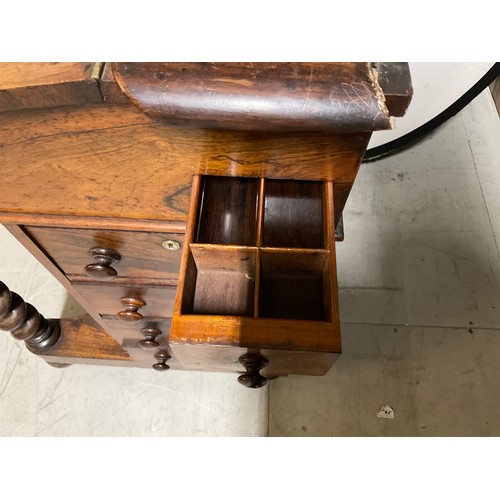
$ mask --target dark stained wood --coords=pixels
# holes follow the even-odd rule
[[[59,113],[53,110],[2,115],[0,121],[0,174],[2,181],[0,188],[0,212],[40,215],[122,218],[139,220],[185,222],[193,167],[192,156],[184,161],[182,141],[167,139],[169,132],[163,124],[153,122],[132,107],[102,106],[76,109],[65,109]]]
[[[268,365],[269,361],[268,359],[260,354],[254,353],[247,353],[239,357],[238,361],[244,368],[246,372],[238,377],[238,382],[244,386],[250,388],[261,388],[267,384],[267,379],[259,373],[261,369]]]
[[[369,63],[292,63],[114,63],[112,67],[116,80],[124,93],[140,108],[171,123],[196,125],[197,127],[264,130],[301,130],[370,131],[390,128],[389,116],[372,67]]]
[[[324,375],[341,351],[335,259],[335,230],[373,129],[390,125],[381,85],[390,112],[399,114],[411,95],[411,86],[403,90],[403,72],[384,83],[384,67],[358,63],[224,63],[222,69],[212,64],[188,63],[184,72],[178,64],[160,63],[173,71],[160,75],[159,65],[138,63],[127,73],[126,92],[133,102],[138,91],[145,114],[122,94],[109,67],[96,66],[93,73],[64,79],[62,73],[77,75],[79,64],[59,66],[59,76],[45,74],[46,65],[35,78],[16,82],[8,72],[0,77],[0,222],[26,225],[28,233],[14,225],[10,229],[80,302],[92,317],[61,321],[64,340],[54,346],[46,359],[52,363],[95,363],[164,368],[217,370],[246,373],[252,387],[263,377],[295,373]],[[101,285],[84,268],[95,263],[89,249],[99,245],[119,253],[120,260],[104,255],[104,273],[118,276]],[[269,365],[261,366],[237,362],[243,354],[268,358]],[[23,110],[2,112],[2,99],[12,102]],[[85,88],[99,91],[99,100],[88,101]],[[180,241],[181,250],[170,251],[169,239]],[[129,323],[118,320],[118,312],[136,320]],[[201,187],[199,174],[214,176]],[[77,101],[72,100],[79,85],[83,87]],[[173,293],[178,280],[179,286],[172,312]],[[149,95],[154,107],[143,106]],[[154,92],[144,93],[154,81]],[[14,86],[3,90],[10,79]]]
[[[374,64],[380,86],[384,94],[386,105],[391,116],[400,117],[404,115],[412,99],[413,91],[408,63],[404,62],[380,62]]]
[[[33,227],[27,227],[26,231],[33,239],[55,262],[71,279],[79,279],[78,276],[85,276],[85,268],[94,261],[88,251],[96,246],[102,246],[116,251],[120,254],[121,260],[113,265],[120,277],[136,277],[144,279],[162,279],[177,278],[180,266],[181,250],[167,250],[161,244],[167,240],[177,240],[182,246],[184,239],[182,234],[176,234],[135,232]]]
[[[106,329],[106,325],[99,314],[79,291],[73,287],[71,283],[67,278],[48,256],[37,246],[21,227],[14,225],[6,225],[4,227],[43,265],[58,281],[85,309],[92,317],[94,321],[101,325],[101,328]]]
[[[139,341],[144,339],[144,334],[140,331],[144,328],[153,328],[158,329],[163,333],[156,339],[162,346],[164,342],[169,336],[171,328],[171,318],[146,316],[140,321],[129,323],[121,321],[114,315],[110,315],[102,314],[102,320],[106,331],[115,338],[118,342],[122,343],[125,338],[131,339],[135,339],[137,348]]]
[[[340,352],[340,332],[336,286],[333,216],[333,186],[327,182],[324,188],[324,199],[319,198],[327,213],[323,218],[324,227],[320,227],[320,233],[326,237],[326,248],[322,250],[285,248],[275,250],[252,247],[239,247],[190,243],[195,235],[199,197],[202,181],[197,175],[194,180],[180,273],[169,344],[178,346],[182,344],[260,348],[272,348]],[[258,270],[259,256],[266,252],[282,254],[281,262],[273,266],[277,275],[286,266],[285,275],[294,277],[303,265],[302,276],[306,276],[313,270],[322,290],[322,296],[317,296],[321,314],[309,314],[309,320],[302,319],[308,314],[301,314],[301,319],[271,318],[262,317],[262,302],[259,298],[259,293],[252,294],[246,291],[242,295],[241,290],[249,286],[254,269]],[[225,276],[207,280],[207,284],[203,286],[203,293],[209,299],[212,295],[214,307],[211,311],[202,310],[196,315],[195,298],[201,266],[196,264],[197,260],[208,269],[223,273],[232,270],[243,270],[245,282],[240,288],[238,294],[257,301],[260,305],[257,317],[251,317],[253,311],[247,301],[240,311],[231,310],[236,301],[231,292],[227,293],[227,284],[224,280]],[[257,260],[254,267],[253,259],[241,261],[240,256],[257,251]],[[267,271],[260,266],[261,280]],[[261,281],[259,287],[261,294],[266,285]],[[252,267],[245,268],[250,262]],[[318,322],[318,315],[323,320]],[[302,292],[296,290],[297,296]]]
[[[343,241],[344,239],[344,232],[343,219],[342,214],[335,228],[335,240],[338,241]]]
[[[229,245],[242,245],[251,246],[256,244],[257,198],[259,183],[258,179],[206,176],[203,183],[201,195],[199,220],[196,241],[200,243],[217,243]]]
[[[176,222],[156,220],[130,219],[125,218],[121,219],[101,217],[94,217],[62,215],[27,214],[12,212],[0,212],[0,219],[3,224],[11,224],[52,227],[90,229],[98,229],[134,231],[144,231],[174,233],[184,233],[186,226],[185,222]]]
[[[98,361],[130,361],[130,357],[111,336],[107,333],[88,315],[84,315],[76,318],[66,319],[60,319],[61,334],[61,338],[58,344],[43,353],[43,358],[51,362],[56,362],[58,357],[61,362],[71,359],[71,362],[79,362],[83,359]]]
[[[184,244],[181,254],[181,262],[176,296],[174,306],[174,315],[180,315],[183,310],[193,311],[194,294],[196,282],[196,266],[189,246],[190,242],[195,241],[199,207],[199,202],[202,180],[202,176],[194,175],[190,195],[189,209]]]
[[[264,190],[264,204],[263,225],[262,246],[273,247],[318,248],[325,248],[323,237],[323,187],[321,182],[266,180]]]
[[[325,285],[323,289],[324,301],[324,306],[329,320],[335,324],[340,324],[338,290],[336,266],[336,246],[335,235],[334,212],[335,203],[334,196],[334,184],[327,181],[324,185],[325,190],[324,201],[324,211],[325,237],[326,245],[329,250],[329,260],[328,265],[324,267],[324,273],[323,281]],[[341,340],[340,333],[338,337],[339,347],[337,352],[341,353]]]
[[[244,316],[253,316],[254,306],[254,297],[256,250],[236,247],[220,247],[212,245],[192,245],[191,250],[193,257],[193,263],[196,267],[196,282],[193,299],[187,302],[192,305],[191,314],[210,314]]]
[[[111,63],[105,63],[99,83],[99,87],[105,103],[125,104],[132,105],[126,96],[122,92],[115,80],[111,67]]]
[[[18,340],[24,340],[28,349],[33,352],[42,352],[52,347],[58,342],[60,335],[59,322],[45,319],[37,310],[34,306],[26,302],[16,292],[11,292],[5,284],[0,281],[0,330],[10,331],[13,337]]]
[[[339,133],[309,132],[271,133],[234,131],[204,130],[206,149],[194,169],[194,173],[203,175],[249,177],[278,179],[319,180],[327,181],[350,182],[354,180],[355,174],[361,162],[371,133],[344,134]]]
[[[194,309],[194,302],[197,280],[197,267],[190,249],[187,253],[185,264],[181,259],[181,271],[180,273],[176,297],[174,305],[174,313],[180,313],[180,311],[188,313],[192,313]]]
[[[174,314],[170,334],[170,345],[176,344],[211,345],[216,346],[227,345],[257,348],[268,348],[309,350],[341,353],[340,326],[336,323],[324,321],[254,318],[240,316],[192,315],[187,314],[179,315]]]
[[[145,317],[137,311],[147,304],[141,299],[136,297],[124,297],[120,300],[124,308],[124,310],[117,312],[117,318],[122,321],[129,322],[136,322],[141,320]]]
[[[117,263],[121,260],[120,254],[115,250],[105,247],[92,247],[89,251],[94,263],[86,265],[84,269],[86,275],[97,281],[109,281],[117,277],[117,271],[110,265]]]
[[[352,188],[352,184],[335,183],[333,187],[335,204],[334,211],[334,224],[336,228],[341,217],[351,189]]]
[[[158,371],[165,371],[170,369],[170,367],[167,363],[167,362],[171,357],[171,355],[165,350],[159,350],[154,354],[154,358],[158,361],[152,365],[152,368]]]
[[[98,84],[102,63],[70,62],[52,63],[0,63],[0,112],[73,105],[104,102]]]
[[[208,345],[173,344],[169,346],[176,359],[183,368],[189,370],[199,370],[217,372],[231,372],[237,374],[244,373],[244,369],[238,362],[239,357],[247,353],[247,348],[225,345],[212,346]],[[261,370],[261,374],[266,377],[285,376],[289,374],[297,374],[318,376],[325,375],[339,356],[339,353],[283,349],[256,349],[269,360],[269,364]]]
[[[81,225],[103,227],[107,224],[125,225],[134,220],[136,227],[166,227],[173,223],[182,228],[186,222],[192,173],[253,177],[330,180],[352,183],[371,134],[347,134],[307,133],[273,134],[196,130],[172,127],[150,119],[133,107],[109,105],[35,111],[18,114],[6,113],[0,121],[0,177],[0,222],[36,225],[49,223],[81,227],[77,219],[82,218]]]
[[[259,182],[258,207],[257,208],[257,235],[256,240],[257,248],[257,252],[255,268],[254,302],[254,318],[258,318],[260,313],[259,308],[260,279],[261,275],[260,248],[262,244],[263,223],[264,217],[264,201],[265,183],[265,179],[261,178]]]
[[[90,314],[102,333],[121,343],[125,337],[135,338],[139,340],[144,339],[140,328],[159,328],[162,332],[160,339],[167,339],[170,331],[171,320],[164,318],[170,315],[168,300],[164,301],[166,310],[164,314],[159,313],[158,317],[154,317],[148,305],[145,309],[145,318],[132,326],[122,322],[115,317],[120,305],[119,298],[116,303],[117,310],[110,299],[103,301],[104,311],[100,311],[99,296],[103,295],[94,291],[103,285],[96,285],[93,281],[91,285],[77,282],[75,287],[54,264],[40,248],[17,226],[9,225],[5,227],[43,264],[68,291]],[[139,286],[143,297],[147,297],[155,311],[163,311],[161,298],[157,296],[153,298],[158,293],[154,291],[155,285],[145,289],[143,284]],[[137,361],[135,356],[132,361],[120,362],[113,360],[103,361],[96,357],[95,364],[107,364],[119,366],[136,366],[151,367],[151,361],[146,363],[142,360]],[[121,288],[131,294],[137,292],[137,285],[112,283],[104,285],[107,289],[113,289],[117,295],[123,296],[116,291]],[[92,359],[70,357],[59,360],[64,363],[92,363]],[[173,284],[168,287],[170,294],[174,294],[175,285]],[[112,309],[106,314],[108,305]],[[89,293],[87,286],[94,290]],[[79,343],[77,342],[75,349],[79,349]]]
[[[159,353],[163,353],[170,357],[165,360],[170,368],[176,370],[181,370],[185,369],[176,359],[169,345],[161,341],[160,346],[149,349],[145,349],[139,346],[137,340],[127,338],[123,340],[122,346],[129,354],[134,365],[150,369],[152,369],[154,364],[158,363],[160,361],[154,356]]]
[[[73,286],[80,294],[86,298],[88,303],[97,311],[102,314],[107,314],[111,315],[116,314],[123,308],[120,299],[124,297],[131,297],[143,300],[145,304],[140,311],[143,316],[156,316],[171,317],[173,310],[173,304],[175,299],[176,285],[166,286],[162,286],[147,284],[147,286],[143,285],[133,285],[129,283],[108,283],[104,285],[87,282],[82,282],[74,281]]]
[[[277,350],[261,349],[260,352],[270,360],[270,364],[261,370],[261,374],[267,377],[287,375],[290,374],[305,374],[313,376],[320,376],[325,375],[334,363],[340,356],[340,350],[337,352],[317,352],[307,351]]]
[[[145,339],[138,342],[138,344],[141,348],[148,349],[159,347],[160,344],[156,341],[157,337],[162,334],[161,330],[157,328],[145,327],[140,330],[141,334],[145,336]]]
[[[328,260],[329,252],[312,251],[308,253],[284,251],[271,251],[261,250],[261,261],[259,315],[263,318],[279,318],[328,321],[331,317],[331,312],[325,308],[324,295],[324,289],[330,287],[330,281],[324,279],[329,277]],[[304,326],[305,334],[308,326]]]
[[[63,139],[67,136],[74,135],[78,137],[86,133],[94,133],[94,139],[99,142],[99,146],[106,146],[105,142],[100,144],[101,138],[99,132],[116,128],[131,128],[139,133],[136,138],[140,139],[143,126],[152,125],[156,122],[134,107],[113,105],[106,106],[94,105],[77,106],[63,107],[52,109],[29,110],[15,113],[2,113],[0,121],[0,146],[5,147],[13,147],[20,144],[27,148],[33,145],[43,147],[45,140],[56,138]],[[50,153],[50,148],[45,146],[45,154]],[[68,162],[71,158],[70,151],[68,151]],[[81,161],[85,161],[85,157],[81,157]]]

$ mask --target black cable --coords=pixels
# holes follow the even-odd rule
[[[367,150],[364,157],[364,163],[378,160],[391,154],[401,151],[412,144],[459,112],[476,97],[500,75],[500,63],[496,62],[486,74],[473,86],[451,105],[435,117],[408,133],[394,140],[382,145]]]

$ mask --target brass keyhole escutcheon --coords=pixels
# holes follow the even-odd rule
[[[161,243],[161,244],[163,248],[167,250],[174,251],[179,250],[181,246],[179,242],[175,240],[166,240]]]

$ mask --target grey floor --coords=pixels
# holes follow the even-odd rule
[[[485,91],[460,113],[413,147],[383,160],[362,166],[344,213],[345,240],[336,247],[344,353],[325,377],[290,376],[272,381],[265,389],[253,391],[238,386],[233,375],[177,372],[157,373],[152,370],[79,366],[56,370],[28,352],[7,333],[0,335],[0,436],[491,436],[500,436],[500,195],[500,122],[489,91]],[[53,278],[2,227],[0,231],[0,279],[23,295],[48,317],[78,313],[78,307]],[[393,418],[380,418],[377,414],[384,404],[393,409]]]

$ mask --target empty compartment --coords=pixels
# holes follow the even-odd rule
[[[253,316],[254,304],[256,250],[236,247],[218,247],[192,244],[185,280],[182,313],[187,314],[246,316]]]
[[[257,203],[259,183],[259,179],[228,177],[205,176],[201,187],[200,212],[196,239],[197,243],[208,243],[232,245],[254,246],[256,242],[257,210]]]
[[[295,248],[325,248],[323,217],[323,193],[324,187],[322,182],[308,181],[270,180],[266,179],[264,190],[264,212],[262,245],[268,247]]]
[[[328,252],[317,251],[305,252],[285,252],[262,250],[261,255],[261,267],[259,297],[259,316],[265,318],[274,318],[331,321],[331,287]]]

